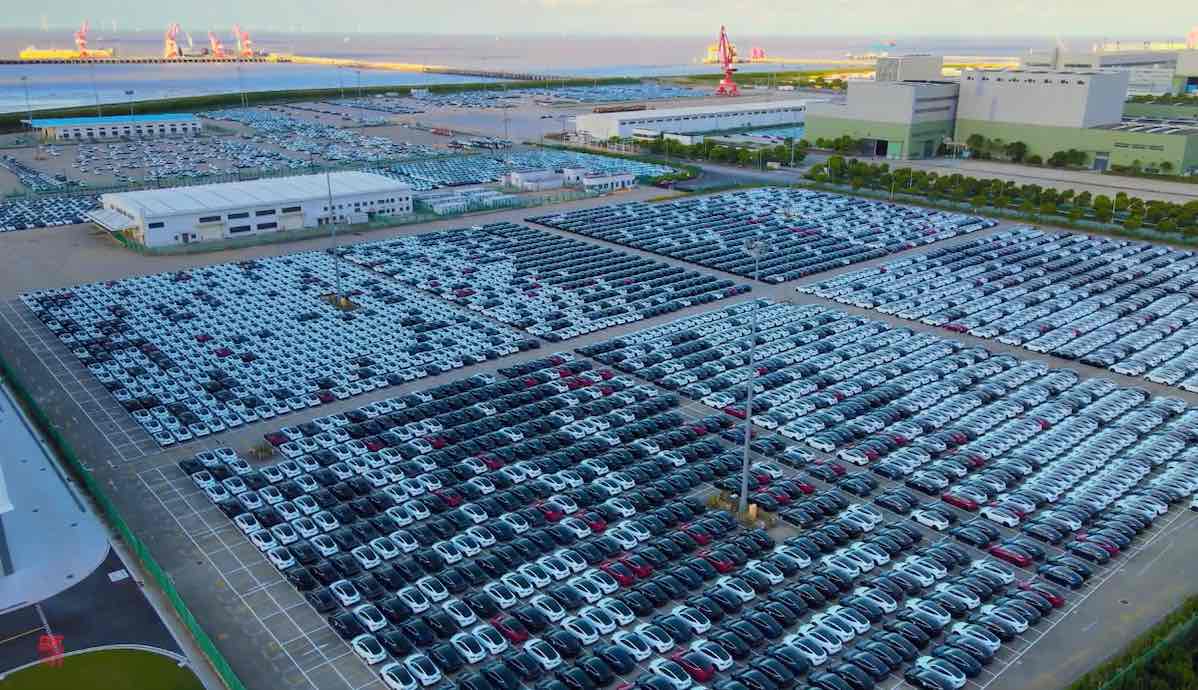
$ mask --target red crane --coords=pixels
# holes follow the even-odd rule
[[[88,57],[87,38],[89,28],[88,20],[84,20],[79,30],[74,35],[74,41],[78,52],[81,57]]]
[[[726,32],[726,28],[721,26],[717,50],[724,76],[714,94],[724,96],[739,96],[739,90],[733,79],[736,68],[732,66],[735,56],[735,52]]]
[[[166,59],[175,59],[181,57],[182,51],[178,43],[177,38],[181,29],[179,23],[172,23],[167,29],[164,39],[164,44],[163,57]]]
[[[237,43],[237,51],[239,57],[253,57],[254,53],[251,40],[250,35],[239,27],[239,25],[234,25],[233,30]]]
[[[218,58],[224,58],[228,57],[222,42],[209,30],[208,36],[210,47],[211,56]]]

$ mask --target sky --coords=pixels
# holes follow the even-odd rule
[[[198,30],[237,23],[256,31],[380,32],[466,34],[608,34],[709,35],[722,23],[739,35],[790,35],[913,36],[979,34],[989,35],[1102,36],[1150,39],[1179,38],[1198,22],[1198,4],[1190,0],[1157,0],[1144,7],[1122,0],[834,0],[801,3],[794,0],[451,0],[447,2],[392,0],[205,0],[201,2],[163,2],[159,0],[47,0],[7,3],[0,17],[0,28],[75,27],[84,17],[107,28],[114,19],[119,29],[143,28],[156,30],[172,21]]]

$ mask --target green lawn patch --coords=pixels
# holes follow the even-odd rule
[[[203,690],[203,686],[191,670],[179,667],[172,658],[155,653],[137,650],[107,650],[66,656],[60,668],[41,665],[27,668],[10,675],[0,682],[2,690],[63,690],[69,688],[102,688],[106,690]]]

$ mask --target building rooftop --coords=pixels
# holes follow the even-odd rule
[[[334,173],[277,178],[106,194],[101,197],[103,203],[117,203],[129,209],[138,209],[142,216],[160,216],[208,212],[257,206],[267,206],[325,198],[329,193],[330,183],[333,195],[374,193],[410,189],[409,185],[394,179],[372,173],[348,171]]]
[[[690,115],[718,113],[736,113],[746,111],[769,110],[780,110],[804,106],[813,101],[813,99],[790,100],[755,103],[738,103],[678,108],[651,109],[638,111],[624,111],[612,113],[599,113],[582,115],[578,117],[587,117],[592,115],[611,116],[632,119],[684,117]]]
[[[121,115],[97,117],[38,118],[33,119],[33,128],[84,126],[104,126],[135,123],[162,122],[191,122],[197,119],[195,115],[183,113],[162,113],[164,114],[140,115]],[[30,120],[26,119],[21,121],[27,124]]]
[[[1099,129],[1150,134],[1176,135],[1187,136],[1198,136],[1198,119],[1174,118],[1124,117],[1121,122],[1095,127]]]

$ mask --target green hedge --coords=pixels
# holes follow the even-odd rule
[[[1146,632],[1135,639],[1116,655],[1085,674],[1068,686],[1067,690],[1198,690],[1198,596],[1190,596],[1183,604]]]

